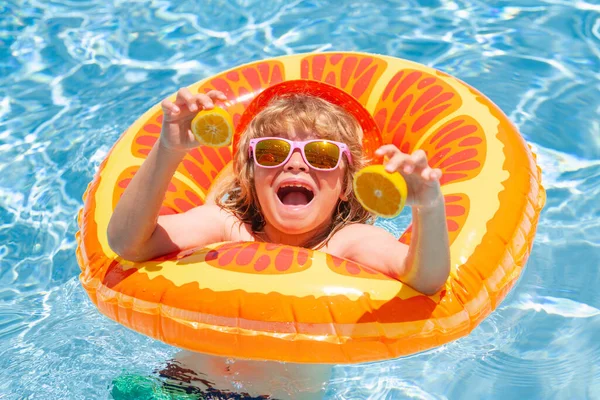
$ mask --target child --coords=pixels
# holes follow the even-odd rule
[[[404,282],[420,292],[430,295],[436,293],[446,282],[450,269],[449,247],[444,204],[439,182],[442,171],[429,167],[425,153],[420,149],[410,155],[402,153],[393,145],[384,145],[377,150],[377,155],[387,157],[386,171],[402,173],[407,183],[409,196],[406,203],[412,205],[413,231],[410,246],[401,243],[385,230],[365,223],[372,217],[359,204],[352,190],[352,175],[366,163],[362,153],[362,130],[357,121],[344,109],[317,96],[293,93],[275,98],[257,114],[241,137],[238,152],[234,156],[234,176],[216,198],[216,204],[206,204],[177,215],[158,215],[168,184],[187,151],[198,145],[190,129],[190,123],[199,110],[213,108],[216,102],[226,100],[225,95],[218,91],[195,95],[185,88],[179,90],[174,103],[167,99],[162,102],[164,117],[161,136],[123,194],[114,211],[108,227],[108,238],[111,248],[124,259],[142,261],[169,253],[224,241],[261,241],[313,248],[372,268]],[[314,155],[314,146],[322,146],[330,158],[317,160]],[[315,138],[320,141],[306,144]]]
[[[315,95],[291,93],[273,99],[255,116],[241,136],[237,152],[234,156],[234,173],[217,194],[214,201],[177,215],[158,215],[170,180],[186,153],[198,145],[190,129],[191,120],[200,110],[213,108],[216,102],[226,100],[225,95],[218,91],[195,95],[185,88],[178,91],[175,102],[164,100],[162,104],[164,115],[161,136],[123,194],[115,209],[108,227],[108,241],[113,250],[122,257],[134,261],[144,261],[161,255],[223,241],[264,241],[317,249],[378,270],[402,281],[424,294],[433,294],[441,288],[448,278],[450,267],[449,247],[444,204],[439,183],[442,171],[428,167],[425,153],[419,150],[410,155],[403,154],[394,145],[384,145],[376,151],[379,156],[387,156],[386,170],[402,173],[408,185],[409,197],[407,203],[412,205],[413,229],[410,247],[403,244],[383,229],[367,224],[372,216],[360,206],[352,190],[352,175],[367,163],[362,153],[362,129],[356,119],[346,110]],[[181,369],[212,377],[210,382],[199,379],[197,385],[204,391],[224,390],[229,394],[243,383],[243,391],[255,396],[266,392],[278,398],[307,398],[320,397],[319,389],[326,383],[331,372],[330,366],[310,366],[241,359],[230,365],[225,358],[181,351],[174,361]],[[290,389],[292,383],[303,388]]]

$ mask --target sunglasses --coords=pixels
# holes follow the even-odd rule
[[[330,171],[336,169],[339,165],[343,154],[346,154],[349,163],[352,159],[351,154],[346,144],[329,140],[321,140],[293,141],[286,139],[275,137],[264,137],[250,140],[249,149],[250,153],[253,157],[256,164],[265,168],[276,168],[286,163],[291,157],[295,149],[300,149],[302,157],[307,164],[315,170],[324,171]]]

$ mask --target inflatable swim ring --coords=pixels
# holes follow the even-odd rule
[[[452,273],[442,291],[428,297],[399,282],[350,262],[318,251],[257,242],[223,243],[142,263],[132,263],[119,258],[108,246],[106,230],[110,216],[121,194],[159,136],[162,116],[159,103],[145,113],[122,135],[103,162],[84,195],[84,208],[80,211],[77,256],[82,270],[80,279],[89,296],[102,313],[129,328],[181,348],[211,354],[244,358],[314,363],[352,363],[388,359],[429,349],[467,335],[499,304],[516,283],[530,253],[539,215],[546,199],[534,154],[508,119],[488,98],[454,77],[419,64],[387,56],[358,53],[321,53],[285,56],[247,64],[201,81],[189,87],[194,93],[220,89],[230,100],[226,109],[237,127],[252,98],[269,86],[284,81],[302,79],[321,81],[342,89],[359,101],[373,116],[384,143],[393,143],[406,153],[423,148],[433,166],[441,169],[451,247]],[[218,148],[200,147],[189,152],[173,177],[161,213],[179,213],[201,204],[211,195],[211,188],[232,159],[232,147]],[[409,244],[412,232],[410,226],[399,240]]]

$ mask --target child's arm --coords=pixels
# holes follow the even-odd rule
[[[412,220],[413,218],[411,241],[405,261],[398,271],[400,279],[425,294],[432,294],[438,291],[447,281],[450,271],[450,253],[444,200],[440,193],[438,202],[429,206],[413,206],[412,211]]]
[[[122,257],[133,261],[143,261],[161,255],[196,246],[222,241],[226,216],[217,206],[199,206],[183,214],[159,216],[159,211],[170,181],[179,164],[187,152],[198,145],[190,129],[190,122],[200,109],[213,109],[215,99],[226,100],[222,92],[214,91],[205,94],[192,95],[188,89],[180,89],[174,103],[168,100],[162,102],[164,117],[161,135],[146,159],[125,190],[116,207],[109,223],[107,232],[109,244],[113,250]]]
[[[394,145],[387,145],[380,148],[377,153],[381,156],[386,155],[389,159],[385,169],[389,172],[402,172],[408,186],[409,197],[406,202],[412,206],[413,227],[410,246],[404,245],[383,229],[366,225],[350,225],[338,233],[342,234],[333,245],[343,244],[339,254],[356,262],[370,267],[397,278],[420,292],[430,295],[436,293],[445,284],[450,272],[450,253],[444,202],[439,183],[441,170],[429,168],[425,153],[419,150],[411,155],[403,154]]]

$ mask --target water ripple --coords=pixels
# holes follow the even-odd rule
[[[594,307],[570,299],[558,298],[547,296],[541,296],[535,297],[530,294],[523,294],[518,301],[512,303],[511,306],[519,309],[526,310],[543,311],[549,314],[553,314],[568,318],[588,318],[595,317],[600,315],[600,310]]]

